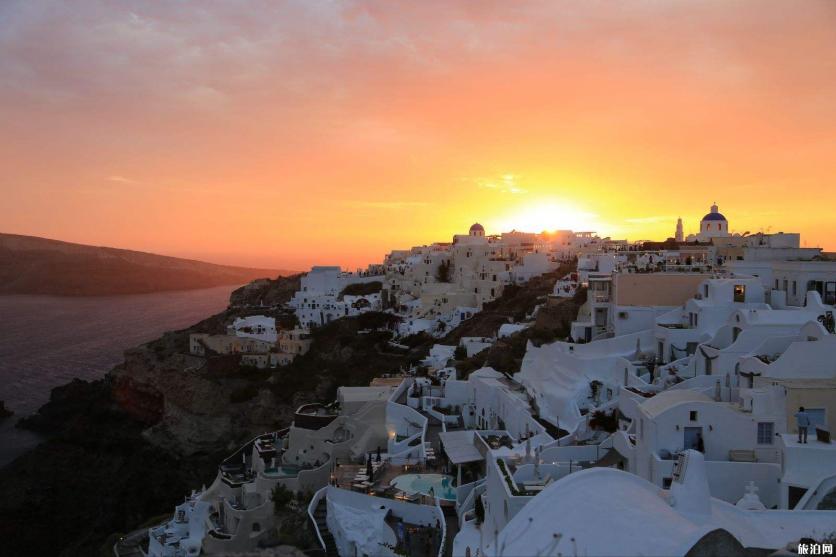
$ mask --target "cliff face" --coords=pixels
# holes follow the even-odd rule
[[[182,500],[183,494],[213,478],[221,453],[196,454],[186,458],[173,455],[151,444],[142,437],[143,424],[124,412],[112,401],[110,380],[106,379],[90,383],[78,380],[54,390],[50,401],[34,416],[26,420],[24,425],[47,436],[48,440],[0,470],[0,533],[3,555],[100,555],[106,539],[112,532],[126,532]]]
[[[294,293],[300,289],[302,274],[294,274],[274,279],[264,279],[256,280],[233,291],[230,297],[230,305],[235,307],[258,306],[275,306],[286,303],[290,300]]]
[[[292,418],[293,407],[277,400],[268,386],[269,372],[254,372],[240,368],[236,357],[218,357],[208,360],[186,354],[188,335],[195,328],[164,335],[161,339],[126,352],[124,363],[109,372],[113,401],[124,412],[145,426],[143,437],[152,444],[172,454],[184,456],[235,448],[239,442],[262,432],[280,428]],[[249,399],[233,402],[231,394],[243,390],[254,393]]]

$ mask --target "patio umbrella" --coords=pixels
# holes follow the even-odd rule
[[[368,454],[367,464],[367,468],[366,473],[369,477],[369,481],[372,481],[373,478],[372,461],[371,453]]]
[[[377,447],[376,460],[378,463],[381,462],[381,451],[380,446]]]

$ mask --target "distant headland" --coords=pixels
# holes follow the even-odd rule
[[[235,267],[123,249],[85,245],[29,236],[0,233],[0,294],[28,294],[70,296],[95,296],[136,294],[178,290],[191,290],[218,286],[243,284],[255,279],[292,274],[292,271]]]

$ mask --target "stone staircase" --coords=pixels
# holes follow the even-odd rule
[[[327,505],[326,498],[322,497],[314,512],[314,518],[316,526],[325,544],[325,555],[328,557],[339,557],[336,544],[333,536],[327,526]]]

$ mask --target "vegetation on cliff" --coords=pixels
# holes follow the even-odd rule
[[[233,291],[230,296],[230,306],[235,307],[274,307],[288,302],[296,291],[300,289],[302,274],[294,274],[286,276],[280,276],[275,279],[268,278],[256,280]]]
[[[438,342],[451,345],[457,344],[462,337],[490,337],[495,335],[502,324],[521,321],[532,314],[538,305],[544,303],[552,292],[557,278],[562,277],[572,269],[572,264],[563,264],[555,271],[533,278],[523,285],[509,285],[504,288],[501,296],[491,302],[485,304],[483,310],[450,332]]]
[[[372,282],[353,283],[346,286],[339,294],[339,299],[343,299],[343,297],[347,295],[354,296],[365,296],[380,292],[383,286],[381,281],[370,281]]]
[[[582,301],[581,297],[574,298],[548,299],[539,308],[534,322],[530,327],[506,337],[498,339],[493,346],[469,358],[457,358],[456,366],[461,379],[482,367],[488,366],[505,373],[512,374],[519,372],[529,341],[538,346],[568,337],[571,323],[576,317]]]
[[[369,312],[358,316],[339,319],[314,330],[312,349],[306,354],[298,357],[289,365],[280,369],[271,388],[276,396],[283,401],[295,400],[296,402],[333,400],[339,386],[367,386],[374,377],[408,368],[426,356],[433,341],[429,336],[419,338],[408,350],[389,344],[394,335],[392,331],[398,320],[394,315],[380,312]]]

